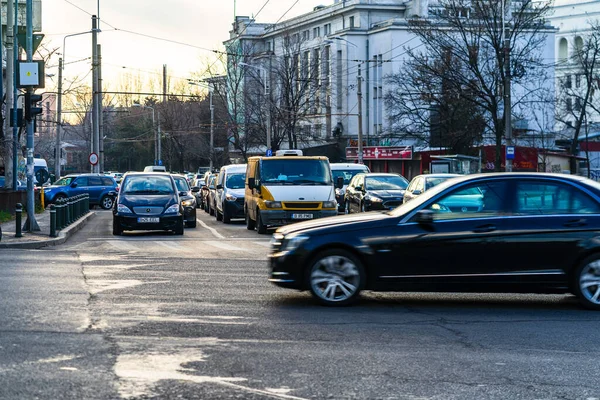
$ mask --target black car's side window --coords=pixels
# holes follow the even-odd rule
[[[578,214],[600,213],[600,210],[597,203],[586,194],[573,187],[551,182],[546,183],[542,182],[522,182],[517,184],[516,190],[517,202],[517,213],[523,215],[527,215]]]
[[[429,205],[427,208],[435,213],[434,220],[444,220],[487,217],[486,216],[506,215],[505,209],[507,189],[507,185],[504,181],[496,182],[479,183],[460,188],[442,196]]]

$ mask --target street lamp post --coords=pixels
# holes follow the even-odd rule
[[[162,165],[161,148],[161,136],[160,117],[160,113],[161,112],[157,111],[158,117],[157,129],[155,132],[155,144],[154,165]],[[146,106],[139,104],[133,104],[134,107],[137,107],[152,110],[152,128],[154,131],[155,121],[155,108],[151,106]]]
[[[261,71],[264,73],[265,77],[263,84],[265,95],[268,99],[267,103],[267,107],[268,107],[266,128],[267,134],[266,132],[267,152],[271,147],[271,111],[270,90],[270,86],[268,83],[268,79],[269,75],[267,70],[265,68],[248,64],[248,63],[241,62],[237,64],[248,67],[256,69]]]
[[[187,84],[203,87],[209,89],[209,98],[210,120],[211,120],[210,125],[210,130],[209,153],[209,167],[212,172],[213,167],[214,149],[214,115],[213,94],[214,88],[208,85],[204,85],[199,83],[195,81],[189,80]]]

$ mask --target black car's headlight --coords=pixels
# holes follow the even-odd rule
[[[365,195],[365,200],[376,203],[378,203],[384,201],[380,198],[372,195],[367,195],[366,197]]]
[[[195,200],[193,199],[188,199],[190,200],[186,200],[182,201],[182,205],[186,207],[190,207],[195,205]]]
[[[170,214],[177,213],[179,210],[179,204],[173,204],[164,211],[165,214]]]
[[[132,214],[132,212],[130,208],[122,204],[118,204],[117,207],[117,212],[120,213],[125,213]]]
[[[295,250],[302,245],[305,241],[309,239],[309,236],[300,234],[293,234],[284,237],[281,242],[282,243],[281,248],[282,251],[286,251],[290,252]]]

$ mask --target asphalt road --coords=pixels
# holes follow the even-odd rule
[[[600,313],[582,310],[571,296],[384,293],[365,293],[359,305],[346,308],[327,308],[317,305],[308,294],[281,289],[268,283],[266,261],[269,237],[247,231],[242,221],[227,226],[200,211],[198,228],[187,229],[183,237],[160,233],[140,233],[111,236],[110,212],[98,211],[98,216],[64,245],[47,250],[1,251],[0,268],[0,398],[5,399],[505,399],[600,399]]]

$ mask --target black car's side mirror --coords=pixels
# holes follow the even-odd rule
[[[253,190],[255,187],[255,178],[248,178],[248,185],[249,189]]]
[[[194,193],[198,193],[200,191],[200,187],[196,186],[193,186],[191,189],[192,192]]]
[[[223,185],[220,184],[215,187],[219,190],[223,189]]]
[[[78,183],[76,182],[74,182],[69,185],[73,188],[76,188],[78,185]]]
[[[335,186],[338,190],[339,189],[343,188],[344,184],[344,178],[342,177],[338,177],[336,181]]]
[[[416,217],[415,218],[416,222],[424,228],[428,230],[433,230],[434,218],[434,212],[430,210],[427,210],[423,209],[425,210],[420,210],[416,213]]]

